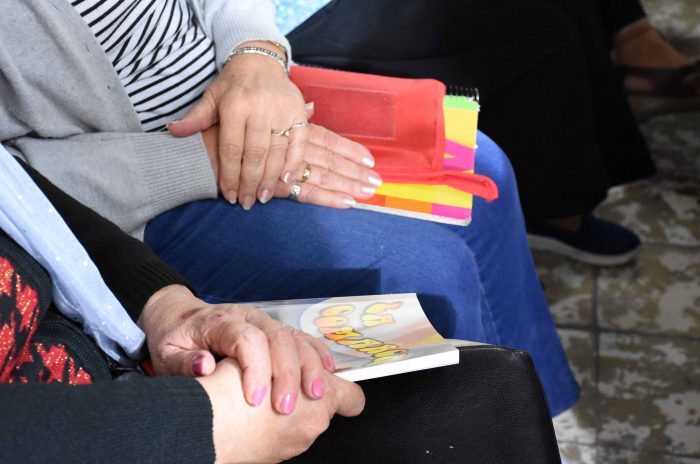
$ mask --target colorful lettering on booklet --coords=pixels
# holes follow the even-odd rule
[[[314,321],[320,332],[328,339],[338,344],[372,356],[373,360],[368,366],[378,365],[388,362],[395,361],[404,357],[408,354],[409,350],[393,344],[388,344],[379,340],[367,338],[357,330],[349,326],[349,316],[356,311],[355,305],[341,304],[325,308],[319,317]],[[402,302],[392,304],[382,303],[373,304],[366,308],[361,317],[362,325],[368,328],[388,324],[392,324],[396,321],[390,311],[399,308]]]

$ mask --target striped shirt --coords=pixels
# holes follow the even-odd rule
[[[197,23],[187,0],[72,0],[71,4],[86,22],[114,67],[133,105],[145,131],[151,132],[165,129],[165,123],[181,118],[201,96],[216,75],[214,44]]]

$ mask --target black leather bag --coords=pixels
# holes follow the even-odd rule
[[[526,352],[490,345],[460,347],[460,364],[360,382],[368,400],[364,412],[357,418],[334,417],[328,431],[322,435],[307,452],[289,461],[293,463],[336,464],[466,463],[495,464],[559,463],[560,459],[555,434],[544,394],[530,357]]]

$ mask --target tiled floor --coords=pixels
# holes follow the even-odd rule
[[[568,463],[700,464],[700,112],[651,119],[641,126],[661,171],[656,179],[613,190],[598,212],[603,217],[617,220],[636,231],[644,239],[643,249],[633,264],[604,269],[585,265],[544,253],[535,256],[560,334],[582,388],[581,402],[574,408],[554,419],[563,459]],[[700,0],[645,0],[645,4],[654,23],[681,47],[700,55]]]

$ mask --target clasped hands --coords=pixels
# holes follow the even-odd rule
[[[355,198],[370,198],[381,183],[381,178],[373,169],[374,159],[365,147],[319,126],[311,124],[305,125],[313,111],[311,105],[305,105],[301,92],[289,79],[278,63],[268,57],[256,55],[239,55],[229,61],[198,103],[180,120],[167,125],[174,136],[187,136],[201,131],[222,194],[230,203],[239,203],[247,211],[258,201],[265,203],[273,197],[288,197],[296,184],[298,191],[294,195],[298,201],[336,208],[349,208],[355,204]],[[251,42],[246,45],[266,46],[266,42]],[[307,167],[308,178],[301,177]],[[272,132],[285,132],[287,135],[276,135]]]
[[[250,307],[230,304],[208,304],[197,298],[183,285],[171,285],[156,292],[146,304],[138,322],[146,334],[149,352],[155,373],[159,375],[183,375],[197,378],[209,396],[213,411],[213,436],[218,462],[278,462],[301,453],[327,428],[333,415],[355,416],[364,408],[364,396],[359,386],[332,375],[335,368],[329,349],[321,342],[306,334],[273,320],[263,312]],[[216,363],[213,353],[224,358]]]

